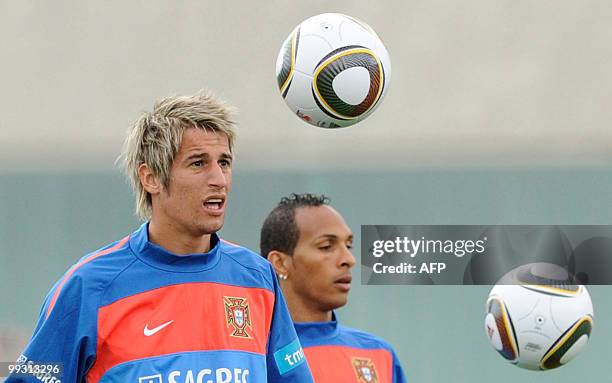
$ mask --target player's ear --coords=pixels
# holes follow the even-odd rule
[[[157,178],[153,173],[147,164],[144,163],[139,166],[138,171],[139,177],[141,184],[145,190],[150,194],[154,195],[159,194],[162,189],[161,185]]]
[[[289,265],[291,261],[291,257],[283,252],[275,250],[273,250],[268,253],[267,257],[268,261],[272,264],[277,275],[286,275],[288,271]]]

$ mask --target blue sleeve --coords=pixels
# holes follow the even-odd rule
[[[270,271],[272,279],[275,296],[274,308],[267,348],[267,356],[268,382],[272,383],[281,382],[312,383],[313,379],[302,348],[294,328],[293,323],[279,285],[271,266]]]
[[[91,316],[91,312],[85,303],[85,299],[93,299],[86,296],[82,288],[82,284],[79,278],[72,277],[63,286],[58,282],[45,299],[36,328],[31,339],[17,361],[20,365],[31,364],[31,368],[27,374],[11,374],[4,383],[31,382],[36,383],[56,381],[67,382],[84,382],[86,373],[95,360],[96,334],[96,318]],[[41,373],[31,373],[35,369],[40,370],[37,366],[45,365],[58,366],[62,369],[57,375],[52,373],[47,378]],[[59,293],[54,301],[54,294],[60,288]]]
[[[407,380],[403,371],[402,367],[396,354],[394,350],[392,350],[393,360],[393,383],[407,383]]]

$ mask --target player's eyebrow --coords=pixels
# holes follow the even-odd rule
[[[319,239],[335,239],[339,238],[335,235],[331,234],[323,234],[315,238],[318,240]]]
[[[233,159],[233,157],[231,153],[229,153],[225,152],[221,154],[220,158],[223,159],[232,161]]]
[[[185,162],[185,163],[189,163],[196,160],[202,160],[206,161],[211,159],[211,155],[205,152],[196,152],[186,157]],[[222,160],[226,160],[230,162],[230,164],[233,160],[233,157],[231,153],[223,152],[225,153],[220,154],[219,159]]]
[[[339,237],[337,235],[331,234],[323,234],[315,238],[315,240],[327,239],[332,240],[338,240]],[[354,237],[353,234],[350,234],[347,238],[348,241],[353,241]]]
[[[190,155],[186,158],[186,161],[190,161],[198,159],[207,159],[210,157],[208,153],[203,153],[197,152]]]

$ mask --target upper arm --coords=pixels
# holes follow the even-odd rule
[[[268,381],[273,382],[289,381],[294,382],[313,382],[309,367],[303,350],[294,328],[286,303],[274,274],[272,272],[272,280],[275,296],[274,310],[271,325],[267,349]]]
[[[91,310],[92,303],[84,300],[88,298],[83,290],[82,282],[76,278],[66,282],[60,291],[57,283],[45,299],[33,336],[20,356],[19,361],[34,365],[43,365],[61,366],[61,380],[67,382],[77,382],[84,381],[84,376],[93,363],[95,356],[96,334],[96,317],[95,310]],[[39,382],[42,376],[26,375],[17,376],[12,375],[7,378],[6,382]],[[54,296],[56,297],[53,306],[51,303]]]

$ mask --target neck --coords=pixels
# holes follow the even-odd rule
[[[298,323],[303,322],[324,322],[332,320],[332,310],[322,310],[306,303],[296,294],[290,289],[282,288],[293,321]]]
[[[195,235],[187,231],[183,230],[171,224],[152,218],[148,228],[149,241],[159,246],[176,255],[183,255],[201,253],[207,253],[210,249],[210,234],[200,235]]]

